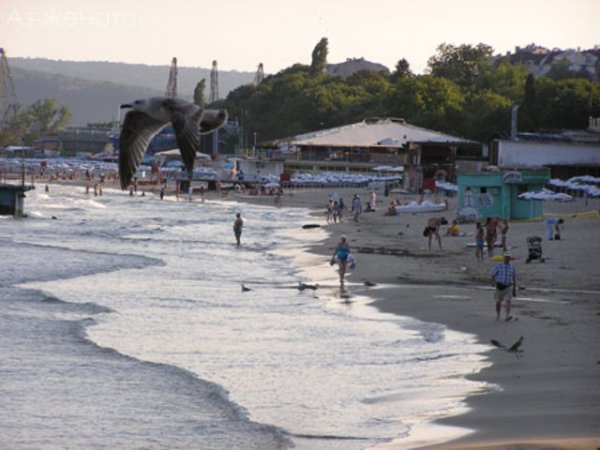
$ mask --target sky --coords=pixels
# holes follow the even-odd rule
[[[426,69],[428,60],[442,43],[457,45],[485,43],[501,54],[532,43],[548,48],[592,48],[600,43],[600,0],[265,0],[1,0],[0,5],[0,45],[9,57],[30,57],[82,61],[107,61],[169,66],[172,57],[177,57],[179,66],[211,68],[213,59],[217,61],[219,70],[256,71],[259,63],[263,63],[265,73],[275,73],[296,63],[310,64],[312,51],[321,38],[328,38],[328,63],[338,63],[350,58],[361,58],[384,65],[393,70],[399,59],[406,59],[414,73],[421,74]]]

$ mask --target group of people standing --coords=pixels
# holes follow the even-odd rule
[[[342,221],[342,219],[346,213],[346,206],[342,197],[334,193],[329,199],[327,207],[327,224],[334,224]],[[359,216],[363,213],[362,200],[358,194],[354,194],[350,206],[350,214],[354,222],[358,222]],[[367,210],[374,210],[376,198],[374,191],[371,195],[371,199],[368,205],[370,209]]]
[[[504,219],[501,223],[498,217],[495,218],[487,217],[485,224],[478,222],[476,224],[476,258],[479,263],[483,262],[484,246],[487,246],[488,257],[494,257],[494,249],[500,235],[500,246],[503,252],[507,252],[508,248],[507,243],[507,237],[510,227],[508,219]]]

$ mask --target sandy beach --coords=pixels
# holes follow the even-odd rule
[[[543,261],[525,262],[528,253],[526,238],[533,235],[546,236],[541,220],[512,222],[508,236],[508,244],[515,260],[519,289],[513,304],[514,321],[495,321],[493,293],[489,273],[494,261],[486,255],[482,265],[476,261],[474,248],[466,245],[474,242],[475,224],[463,224],[460,229],[466,235],[458,237],[442,237],[443,250],[439,250],[435,241],[430,252],[422,232],[428,218],[442,215],[451,220],[456,214],[456,198],[449,198],[449,209],[443,213],[384,216],[390,198],[380,197],[377,212],[362,213],[357,223],[346,217],[340,224],[325,225],[325,206],[329,195],[337,191],[348,203],[355,192],[364,200],[369,196],[365,189],[345,189],[290,190],[280,200],[280,205],[309,207],[315,210],[315,222],[324,225],[330,237],[311,251],[322,254],[324,269],[341,235],[346,235],[358,262],[356,269],[347,277],[349,285],[360,289],[365,279],[377,283],[367,294],[377,299],[374,304],[379,310],[444,324],[452,329],[476,335],[481,343],[489,343],[491,338],[509,344],[524,336],[524,352],[521,359],[491,346],[487,355],[493,364],[472,378],[499,386],[499,390],[468,398],[468,413],[439,420],[439,424],[470,429],[472,433],[458,440],[426,448],[445,449],[597,449],[600,445],[600,271],[598,255],[600,238],[600,200],[545,204],[544,213],[562,216],[565,221],[561,241],[542,241]],[[466,286],[472,295],[423,300],[417,295],[399,295],[398,285],[423,285]],[[236,199],[274,205],[274,199],[267,196]],[[405,443],[391,443],[384,448],[407,448]],[[402,202],[413,200],[415,196],[395,195]]]
[[[541,220],[511,222],[507,242],[515,260],[519,289],[513,304],[514,321],[495,321],[493,293],[489,273],[494,261],[486,255],[482,264],[477,263],[474,248],[466,245],[475,242],[475,224],[462,224],[460,237],[445,237],[446,226],[441,229],[443,250],[439,250],[435,240],[430,252],[422,232],[428,218],[442,215],[451,220],[456,214],[456,198],[448,198],[449,208],[445,212],[384,216],[391,197],[380,196],[377,211],[363,213],[356,223],[347,216],[340,224],[326,225],[325,208],[329,196],[337,191],[349,205],[353,194],[358,193],[364,201],[369,197],[366,188],[289,189],[278,201],[272,196],[255,196],[232,194],[222,197],[213,192],[206,193],[206,200],[221,199],[270,205],[306,207],[314,210],[314,223],[327,231],[327,238],[311,249],[321,262],[317,269],[329,283],[336,279],[335,269],[327,264],[341,235],[346,235],[358,263],[347,279],[350,291],[365,292],[364,280],[378,284],[366,294],[375,299],[374,306],[383,311],[446,325],[450,329],[475,335],[480,343],[489,344],[491,338],[509,344],[524,336],[524,352],[521,358],[490,346],[487,356],[493,365],[471,377],[500,388],[467,398],[467,413],[438,420],[438,424],[472,430],[466,437],[434,446],[402,442],[391,443],[379,448],[393,449],[416,448],[449,449],[600,449],[600,269],[598,254],[600,247],[600,199],[562,203],[546,202],[544,214],[561,216],[565,221],[561,241],[542,241],[544,262],[525,263],[528,254],[526,238],[533,235],[546,236]],[[423,301],[418,294],[418,285],[446,286],[466,288],[470,295],[448,295]],[[396,194],[391,196],[405,203],[416,196]]]

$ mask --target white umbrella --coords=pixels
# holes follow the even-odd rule
[[[567,194],[563,193],[557,193],[553,191],[546,189],[542,189],[538,191],[530,191],[523,193],[518,196],[519,199],[528,200],[554,201],[572,201],[573,197]]]

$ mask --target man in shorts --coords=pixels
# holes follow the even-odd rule
[[[516,271],[511,261],[511,252],[504,252],[504,256],[503,261],[495,264],[491,270],[491,276],[492,284],[495,288],[496,314],[496,320],[500,320],[502,304],[503,302],[505,306],[505,320],[508,321],[512,319],[511,312],[511,306],[512,298],[516,296]]]

